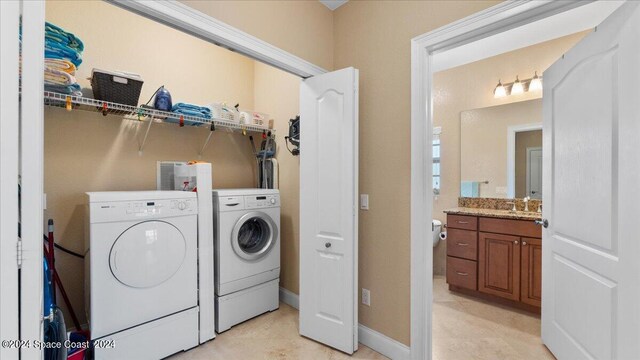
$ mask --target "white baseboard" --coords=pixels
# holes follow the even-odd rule
[[[410,359],[410,348],[407,346],[387,336],[369,328],[359,323],[358,334],[359,342],[377,352],[393,360],[406,360]]]
[[[298,295],[280,286],[279,291],[280,301],[281,301],[290,306],[296,309],[299,309],[299,300]]]
[[[359,342],[364,345],[381,354],[394,360],[406,360],[410,359],[410,348],[403,344],[363,325],[359,323],[358,334]],[[286,304],[299,310],[299,299],[298,295],[284,288],[280,287],[279,291],[280,295],[280,300]]]

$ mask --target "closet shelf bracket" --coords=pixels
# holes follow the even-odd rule
[[[138,154],[140,157],[143,153],[144,147],[146,143],[151,126],[152,125],[154,121],[154,117],[152,116],[151,116],[148,122],[144,136],[142,141],[140,144]]]
[[[210,142],[213,134],[215,130],[215,127],[212,123],[211,128],[211,130],[210,130],[206,139],[198,155],[198,159],[201,159],[203,155],[205,150]]]

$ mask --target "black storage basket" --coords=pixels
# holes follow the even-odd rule
[[[120,76],[102,72],[94,71],[91,80],[92,91],[95,99],[133,106],[137,106],[141,92],[143,81],[129,78],[125,76]]]

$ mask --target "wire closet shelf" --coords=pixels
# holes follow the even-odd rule
[[[226,120],[215,118],[208,119],[201,117],[177,114],[175,113],[157,110],[149,107],[138,107],[83,97],[45,91],[44,94],[44,101],[45,105],[49,106],[66,108],[68,110],[81,110],[101,113],[104,115],[119,115],[131,120],[162,122],[176,125],[181,124],[195,124],[186,126],[206,127],[209,128],[213,125],[216,129],[221,128],[232,130],[257,132],[262,133],[268,131],[275,134],[275,130],[253,125],[241,124]],[[165,121],[170,118],[172,121]]]

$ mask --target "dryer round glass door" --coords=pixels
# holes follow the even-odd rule
[[[238,221],[234,227],[231,238],[232,246],[236,254],[243,259],[252,261],[262,258],[271,250],[278,240],[278,230],[274,222],[267,214],[260,212],[251,212],[242,216]]]
[[[176,274],[184,262],[187,244],[183,235],[175,226],[163,221],[146,221],[135,225],[124,231],[115,242],[111,249],[109,260],[111,271],[115,278],[124,285],[136,288],[150,288],[162,284]]]

